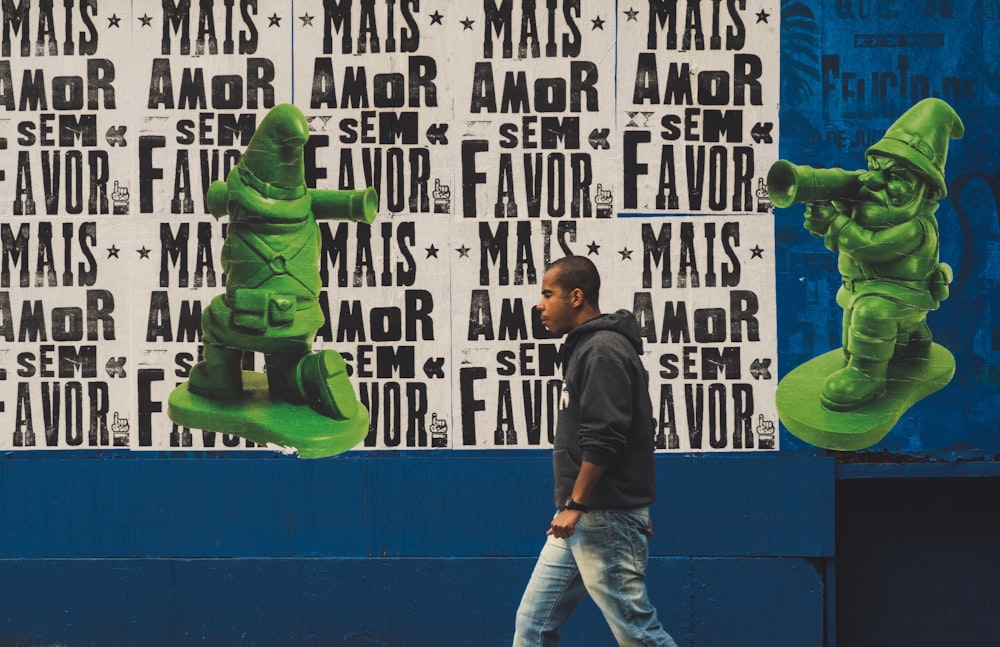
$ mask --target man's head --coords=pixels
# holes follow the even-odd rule
[[[600,276],[594,264],[587,258],[580,256],[569,256],[557,260],[550,265],[543,275],[541,299],[536,307],[539,311],[543,325],[551,332],[558,335],[566,334],[585,322],[600,314],[598,302],[600,287]]]

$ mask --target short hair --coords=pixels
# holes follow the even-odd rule
[[[547,270],[557,269],[554,280],[557,285],[567,292],[579,288],[584,296],[584,302],[598,308],[601,280],[598,270],[591,260],[582,256],[567,256],[556,260],[550,264]]]

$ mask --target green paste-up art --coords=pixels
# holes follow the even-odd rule
[[[782,208],[798,202],[807,203],[804,227],[837,254],[842,283],[835,300],[843,310],[842,336],[843,347],[810,360],[787,374],[777,387],[776,404],[780,418],[791,433],[812,444],[834,450],[860,450],[880,441],[909,407],[949,383],[956,369],[952,353],[933,341],[925,316],[947,298],[953,270],[939,259],[939,233],[934,211],[947,192],[943,174],[950,139],[962,138],[965,126],[950,105],[932,97],[913,105],[886,132],[883,138],[865,152],[869,170],[850,172],[838,169],[814,169],[780,160],[771,167],[766,181],[773,204]]]
[[[325,320],[319,301],[321,282],[319,270],[320,236],[316,219],[348,220],[370,224],[374,221],[378,200],[375,190],[339,191],[308,189],[305,184],[303,150],[309,136],[307,120],[296,107],[286,104],[274,107],[261,122],[242,157],[225,182],[215,181],[210,187],[206,199],[213,217],[230,216],[221,262],[227,276],[226,293],[215,297],[201,318],[205,358],[193,367],[188,381],[170,393],[167,416],[178,425],[238,435],[258,443],[295,447],[303,458],[337,455],[357,445],[368,432],[369,414],[357,398],[343,359],[335,350],[312,351],[314,336]],[[247,351],[264,354],[266,374],[242,370],[242,358]]]

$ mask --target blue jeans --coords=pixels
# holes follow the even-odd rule
[[[592,511],[583,514],[572,535],[565,539],[549,537],[543,548],[522,598],[517,614],[513,647],[557,646],[560,639],[560,628],[583,598],[589,594],[602,612],[620,646],[677,647],[670,635],[665,632],[647,595],[645,577],[648,554],[646,531],[649,521],[648,508],[629,511]]]

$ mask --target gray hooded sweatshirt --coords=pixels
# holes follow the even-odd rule
[[[586,503],[591,509],[626,510],[650,505],[655,499],[654,424],[648,388],[648,375],[640,360],[642,345],[638,323],[632,313],[626,310],[619,310],[612,314],[603,314],[586,322],[569,333],[563,345],[563,384],[553,452],[556,506],[561,509],[571,494],[583,460],[607,468]]]

